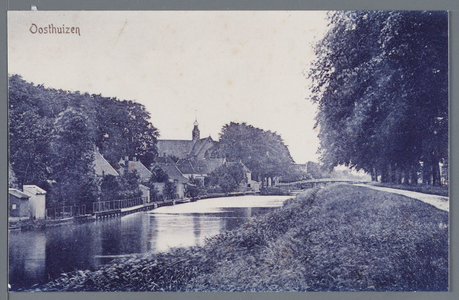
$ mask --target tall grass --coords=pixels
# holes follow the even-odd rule
[[[447,197],[449,194],[449,189],[448,185],[439,186],[435,186],[424,184],[411,185],[403,184],[382,183],[380,182],[369,182],[368,184],[376,186],[392,188],[406,190],[423,193],[436,195],[443,196]]]
[[[311,190],[288,202],[283,207],[273,212],[253,218],[236,230],[225,232],[209,239],[203,247],[178,248],[166,253],[152,254],[117,260],[94,271],[80,271],[68,274],[38,289],[42,291],[263,291],[447,291],[448,285],[448,214],[424,203],[401,196],[349,185],[339,185],[319,190]]]

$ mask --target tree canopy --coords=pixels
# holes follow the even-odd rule
[[[9,151],[10,165],[15,175],[19,189],[25,184],[35,184],[48,191],[50,205],[61,204],[78,204],[96,201],[98,197],[98,191],[93,164],[96,146],[114,167],[123,156],[135,156],[148,167],[152,163],[156,153],[156,140],[159,135],[158,130],[150,123],[150,116],[143,105],[132,101],[122,101],[112,98],[53,89],[27,82],[18,75],[10,75],[9,80]]]
[[[371,173],[375,180],[379,175],[382,181],[392,181],[416,183],[418,171],[422,168],[424,183],[440,184],[439,163],[447,164],[448,156],[448,16],[446,12],[385,11],[340,11],[329,14],[329,29],[325,36],[315,47],[316,58],[308,74],[312,82],[312,101],[318,104],[318,113],[316,119],[321,145],[320,152],[322,162],[329,167],[344,165]]]
[[[280,135],[274,132],[264,130],[245,123],[238,123],[232,122],[223,126],[218,145],[220,153],[230,162],[242,162],[253,173],[263,179],[270,177],[281,176],[287,172],[293,160],[287,147],[284,143]]]

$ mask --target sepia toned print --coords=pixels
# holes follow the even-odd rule
[[[9,291],[18,292],[146,291],[151,292],[212,291],[277,292],[344,291],[448,291],[449,220],[448,13],[441,11],[218,11],[20,11],[8,13],[9,131]]]

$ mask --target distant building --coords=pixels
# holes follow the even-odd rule
[[[148,182],[152,174],[143,164],[134,157],[132,161],[126,156],[123,160],[123,158],[119,161],[119,165],[118,174],[123,175],[126,170],[130,173],[136,172],[142,182]]]
[[[155,163],[152,169],[153,173],[154,172],[160,169],[169,177],[168,181],[174,185],[175,193],[172,198],[185,198],[186,186],[189,181],[180,171],[175,164],[171,163]],[[165,190],[166,182],[158,182],[153,185],[158,189],[159,193],[166,197]]]
[[[46,191],[35,185],[24,185],[23,188],[24,193],[30,197],[29,200],[30,217],[37,219],[44,219],[46,216]]]
[[[157,140],[158,154],[159,157],[175,157],[179,159],[192,159],[201,160],[206,158],[210,158],[211,154],[209,151],[214,145],[215,142],[213,140],[210,136],[202,139],[200,137],[200,131],[198,127],[198,122],[196,121],[193,123],[194,127],[192,131],[192,140]]]
[[[145,198],[144,203],[149,203],[150,201],[150,188],[141,184],[140,183],[139,187],[142,193],[142,198]]]
[[[184,176],[189,179],[192,177],[196,179],[200,179],[204,183],[204,178],[215,170],[223,165],[227,161],[223,158],[210,158],[212,159],[195,160],[189,159],[185,159],[179,160],[176,164],[177,167]]]
[[[234,162],[225,162],[224,165],[228,167],[230,167],[234,165],[241,165],[247,181],[245,184],[245,182],[240,184],[238,190],[242,192],[248,191],[248,190],[256,192],[260,192],[261,183],[252,179],[252,172],[241,162],[238,163]]]
[[[29,200],[30,196],[24,193],[17,189],[11,188],[9,188],[9,217],[12,218],[29,218]]]

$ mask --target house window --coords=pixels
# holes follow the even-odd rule
[[[17,205],[16,204],[12,204],[12,209],[17,209]]]

